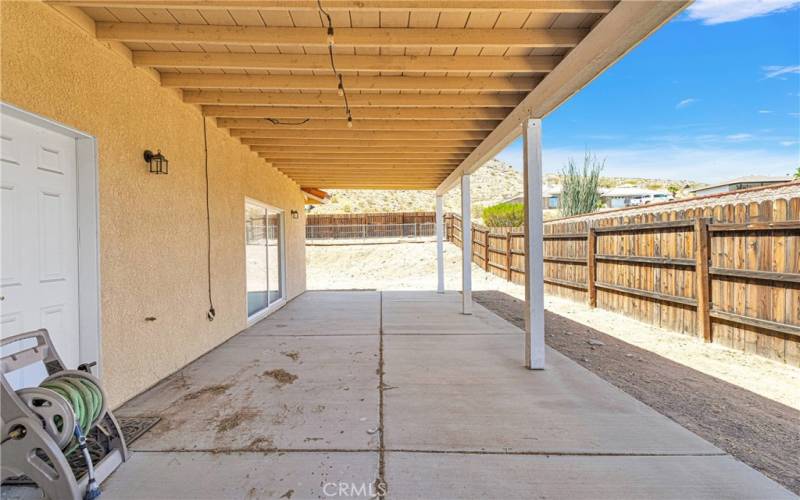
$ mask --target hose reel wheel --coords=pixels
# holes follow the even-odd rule
[[[42,422],[45,430],[62,449],[68,445],[72,438],[75,426],[75,417],[72,407],[64,397],[52,390],[40,387],[31,387],[18,390],[17,394],[24,403]]]

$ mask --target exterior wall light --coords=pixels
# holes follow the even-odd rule
[[[290,212],[293,219],[299,219],[299,213],[298,211],[293,209],[291,212]]]
[[[150,150],[144,150],[144,159],[149,165],[149,172],[157,174],[168,174],[168,160],[161,153],[159,149],[155,154]]]

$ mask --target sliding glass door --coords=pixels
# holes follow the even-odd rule
[[[260,316],[267,312],[269,308],[284,299],[283,282],[284,262],[283,241],[283,215],[282,211],[252,200],[246,200],[245,207],[246,265],[247,293],[247,309],[248,319]]]

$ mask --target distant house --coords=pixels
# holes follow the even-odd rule
[[[660,191],[631,186],[621,186],[601,191],[601,199],[604,207],[611,208],[622,208],[630,206],[637,206],[657,202],[668,201],[673,199],[672,194],[666,191]]]
[[[701,196],[734,191],[773,184],[776,184],[790,181],[789,177],[767,176],[746,176],[736,178],[720,183],[697,188],[689,191],[696,196]]]
[[[562,185],[542,185],[543,208],[544,210],[553,209],[557,209],[559,205],[562,188]],[[504,203],[524,203],[524,199],[522,195],[518,195],[504,201]]]
[[[543,205],[544,209],[557,209],[559,206],[562,189],[562,185],[547,185],[543,187]]]

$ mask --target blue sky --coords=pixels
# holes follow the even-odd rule
[[[544,172],[558,172],[570,156],[581,162],[586,148],[607,161],[603,175],[696,180],[710,182],[746,175],[784,175],[795,171],[800,163],[800,0],[697,0],[690,9],[669,23],[543,121]],[[522,163],[521,140],[517,140],[497,156],[518,168]]]

